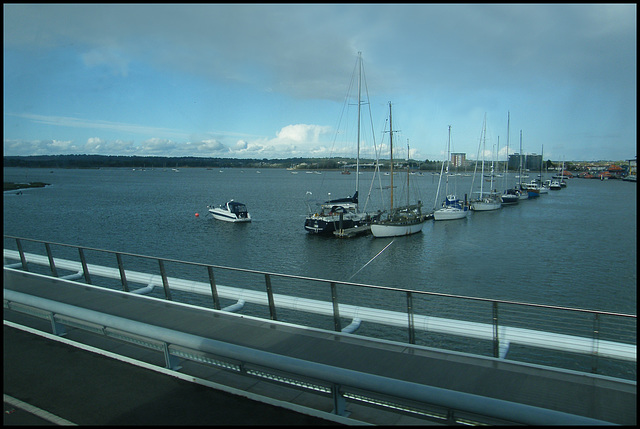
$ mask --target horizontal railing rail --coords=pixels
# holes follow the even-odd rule
[[[408,342],[445,348],[451,346],[454,350],[505,358],[513,345],[547,351],[540,356],[529,353],[523,360],[549,364],[548,351],[587,356],[591,358],[582,363],[584,370],[601,373],[602,360],[610,359],[635,363],[632,369],[622,369],[623,378],[635,378],[636,346],[636,315],[447,294],[316,278],[184,261],[9,236],[5,236],[4,258],[18,261],[10,265],[27,271],[29,263],[47,267],[49,274],[58,277],[60,270],[73,271],[66,278],[82,279],[92,285],[96,277],[116,279],[124,292],[147,292],[161,286],[164,299],[173,300],[172,290],[211,297],[214,309],[221,309],[221,299],[234,299],[239,303],[228,308],[239,309],[247,302],[268,308],[268,317],[273,320],[283,320],[277,315],[284,310],[299,313],[311,313],[331,318],[334,330],[351,332],[368,323],[404,330]],[[300,287],[280,294],[274,292],[274,279],[285,279],[300,283],[311,282],[326,285],[331,301],[300,296]],[[345,303],[347,295],[353,296],[352,290],[363,290],[373,294],[391,294],[398,298],[395,309],[381,309]],[[247,287],[232,287],[218,284],[216,276],[223,272],[247,274],[263,279],[264,287],[260,290],[252,290]],[[207,282],[168,277],[166,269],[167,264],[177,264],[206,270]],[[156,266],[160,274],[151,274],[124,268],[123,257],[145,260]],[[115,257],[117,269],[88,263],[86,254],[94,252]],[[53,256],[52,247],[63,247],[78,253],[79,263]],[[451,338],[469,338],[479,341],[480,347],[474,344],[471,351],[449,342]],[[24,252],[25,242],[44,246],[46,256]],[[131,290],[130,285],[136,283],[147,285],[144,289]],[[440,317],[452,312],[460,313],[458,318]],[[349,327],[342,328],[344,318],[352,318]],[[5,249],[10,242],[15,243],[16,251]],[[448,304],[434,303],[427,300],[446,300]],[[348,291],[339,297],[338,288]],[[522,352],[518,351],[518,360],[522,359]]]

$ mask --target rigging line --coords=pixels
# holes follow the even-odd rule
[[[376,258],[390,246],[395,240],[395,238],[390,242],[379,252],[372,258],[362,267],[351,276],[348,280],[349,281],[356,275],[361,271],[367,266]]]

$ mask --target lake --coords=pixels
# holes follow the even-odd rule
[[[11,192],[4,193],[3,226],[6,235],[203,263],[336,280],[454,294],[636,314],[636,184],[617,180],[570,179],[566,188],[492,212],[470,213],[466,220],[427,222],[421,234],[394,238],[392,244],[376,257],[393,239],[374,238],[370,235],[346,239],[311,236],[303,230],[308,198],[320,200],[352,195],[356,174],[343,175],[338,171],[292,174],[286,169],[150,169],[46,169],[4,168],[4,181],[23,182],[40,181],[52,184],[45,188],[23,190],[21,196]],[[207,210],[207,205],[219,205],[232,198],[246,204],[254,220],[248,224],[232,224],[214,220]],[[434,208],[439,176],[428,173],[412,176],[411,188],[417,191],[426,209]],[[470,192],[471,177],[452,177],[449,185],[460,197]],[[374,174],[369,171],[360,175],[360,203],[364,204]],[[377,208],[388,195],[374,190],[368,209]],[[509,177],[506,183],[511,187],[516,179]],[[504,188],[502,181],[494,187]]]

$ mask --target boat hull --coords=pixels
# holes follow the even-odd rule
[[[467,214],[467,210],[456,208],[450,207],[447,207],[434,211],[434,221],[448,220],[452,220],[466,218]]]
[[[418,220],[410,222],[383,222],[371,224],[371,232],[374,237],[391,237],[411,235],[422,231],[425,221],[426,220]]]
[[[516,204],[519,202],[519,196],[514,194],[506,194],[501,196],[501,200],[503,205]]]
[[[491,211],[500,209],[502,205],[503,204],[499,202],[497,203],[488,203],[482,202],[480,203],[476,203],[471,205],[471,210],[478,212],[483,211]]]
[[[324,216],[314,215],[308,216],[305,220],[304,228],[309,234],[332,236],[334,231],[338,231],[344,229],[354,228],[369,225],[374,218],[368,214],[349,214],[343,216],[342,222],[339,215]]]
[[[474,211],[491,211],[496,210],[501,208],[502,204],[499,198],[492,198],[479,201],[472,201],[470,205],[470,209]]]
[[[308,218],[305,220],[304,229],[311,234],[324,235],[330,236],[335,231],[340,229],[340,224],[338,216],[333,216],[329,217]],[[352,228],[360,226],[360,222],[356,222],[348,219],[343,219],[342,224],[342,229]]]
[[[239,217],[235,214],[225,210],[215,209],[209,209],[209,211],[216,220],[235,223],[242,223],[251,222],[251,217],[249,213],[247,213],[247,217]]]

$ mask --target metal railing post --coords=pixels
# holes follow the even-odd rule
[[[412,298],[412,293],[408,291],[407,293],[407,310],[408,320],[409,344],[415,344],[415,331],[414,318]]]
[[[599,340],[600,324],[600,318],[598,313],[595,313],[594,317],[593,336],[592,364],[592,373],[597,373],[598,361],[599,354],[598,353]]]
[[[116,255],[120,276],[121,280],[121,284],[123,288],[123,291],[128,292],[129,292],[129,290],[125,272],[122,260],[121,255],[120,253],[116,253]]]
[[[172,300],[169,286],[163,262],[161,259],[158,259],[164,290],[166,299],[168,300]]]
[[[498,303],[494,300],[492,304],[493,312],[493,318],[492,316],[493,322],[493,356],[497,358],[499,355],[499,347],[498,324]]]
[[[269,274],[265,274],[266,289],[268,298],[268,302],[271,320],[277,320],[276,313],[275,303],[274,302],[272,289],[270,276]]]
[[[337,294],[337,290],[335,282],[330,282],[331,292],[331,296],[333,308],[334,326],[334,331],[341,332],[341,324],[340,319],[338,299]]]
[[[220,310],[220,308],[221,308],[216,285],[213,269],[211,266],[207,266],[208,271],[209,279],[212,295],[214,307],[216,310]]]
[[[165,359],[165,368],[170,369],[176,371],[180,370],[182,367],[180,364],[180,359],[176,357],[171,354],[169,348],[169,344],[163,341],[163,351]]]
[[[350,414],[346,409],[346,401],[344,397],[341,392],[341,385],[337,384],[332,384],[331,390],[332,394],[334,409],[333,407],[332,413],[338,415],[346,417]]]
[[[28,271],[27,262],[23,252],[22,245],[20,239],[16,238],[16,242],[22,265],[22,269],[25,271]]]
[[[52,253],[50,248],[49,243],[46,242],[44,243],[48,258],[51,271],[54,277],[58,277],[57,269],[56,269]]]
[[[80,258],[83,270],[83,274],[85,279],[86,284],[92,284],[86,261],[83,250],[82,248],[78,247],[79,253]]]

